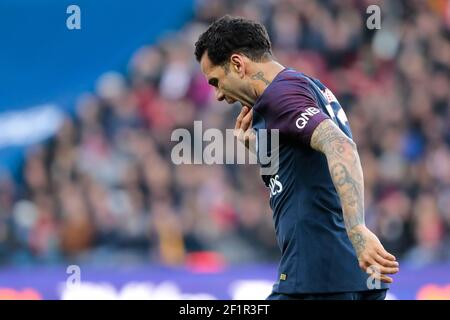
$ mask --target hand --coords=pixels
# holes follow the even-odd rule
[[[238,140],[244,143],[248,149],[250,142],[254,142],[256,137],[252,128],[252,119],[253,113],[252,109],[247,106],[243,106],[240,113],[237,118],[235,126],[234,133]]]
[[[366,272],[372,275],[373,278],[388,283],[393,283],[393,278],[386,276],[386,274],[396,274],[399,270],[399,265],[394,256],[386,251],[375,234],[373,234],[365,225],[357,225],[348,232],[350,239],[356,251],[360,268]]]

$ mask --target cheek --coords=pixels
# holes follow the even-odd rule
[[[224,83],[223,82],[222,88],[223,92],[235,95],[239,95],[241,94],[243,90],[242,89],[241,84],[239,81],[231,79],[227,79],[229,80]]]
[[[225,83],[219,88],[222,92],[222,93],[228,96],[233,95],[235,95],[235,90],[232,85]]]
[[[231,77],[228,77],[224,78],[221,82],[220,80],[221,86],[223,89],[224,90],[229,90],[233,88],[234,81],[232,81],[234,80],[229,78]]]
[[[219,89],[223,92],[228,92],[229,90],[229,85],[226,83],[222,83],[219,87]]]

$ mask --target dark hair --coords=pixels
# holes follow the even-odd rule
[[[213,22],[209,27],[199,38],[195,45],[195,55],[198,62],[206,51],[209,58],[214,65],[225,65],[228,61],[231,55],[235,53],[239,53],[243,54],[254,61],[260,61],[272,54],[271,49],[271,43],[267,31],[263,25],[254,21],[238,17],[232,17],[227,15]]]

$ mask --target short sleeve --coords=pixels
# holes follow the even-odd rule
[[[272,87],[265,104],[264,111],[268,129],[278,129],[281,137],[285,137],[293,141],[299,141],[301,144],[309,146],[312,134],[317,126],[324,120],[330,117],[323,112],[318,103],[314,93],[305,79],[290,79],[289,80],[279,81],[276,85]]]

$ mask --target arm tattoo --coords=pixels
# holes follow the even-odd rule
[[[340,196],[343,209],[347,209],[349,214],[345,214],[345,221],[347,230],[351,230],[356,225],[364,223],[364,210],[362,201],[363,197],[361,190],[362,188],[361,182],[356,181],[347,168],[346,164],[343,162],[337,162],[331,165],[330,171],[332,179]]]
[[[355,232],[353,231],[349,233],[349,238],[353,245],[355,249],[357,256],[359,257],[361,253],[364,249],[365,247],[366,241],[364,237],[360,232]]]
[[[252,80],[259,80],[263,81],[266,85],[269,85],[270,83],[270,81],[265,78],[264,77],[264,73],[261,71],[258,72],[251,77]]]
[[[362,234],[353,230],[356,225],[365,225],[364,214],[364,189],[363,174],[355,144],[330,120],[325,120],[317,126],[311,139],[311,147],[316,150],[323,152],[326,156],[332,180],[340,197],[346,229],[350,239],[358,255],[364,249],[365,241]]]

